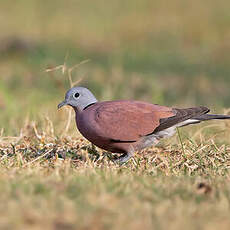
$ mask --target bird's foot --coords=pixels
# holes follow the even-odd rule
[[[123,165],[124,164],[128,161],[129,161],[132,156],[132,154],[126,153],[124,154],[123,154],[119,157],[116,159],[114,159],[114,162],[120,164],[118,165]]]

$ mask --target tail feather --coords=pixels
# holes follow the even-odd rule
[[[203,114],[197,117],[192,118],[199,121],[203,121],[215,119],[230,119],[230,116],[228,115],[223,115],[209,114]]]
[[[181,109],[173,108],[173,112],[176,114],[173,116],[168,118],[164,118],[160,119],[160,125],[151,133],[149,135],[160,132],[161,131],[169,129],[172,127],[179,127],[188,126],[186,125],[201,123],[199,122],[215,119],[230,119],[230,115],[224,115],[208,114],[209,110],[208,108],[204,107],[200,107]]]

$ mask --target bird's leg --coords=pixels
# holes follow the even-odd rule
[[[129,159],[130,161],[131,156],[132,158],[134,154],[134,149],[132,146],[129,151],[126,153],[122,154],[119,158],[114,161],[120,164],[120,165],[126,163]]]
[[[109,152],[106,152],[105,154],[108,158],[110,160],[116,163],[121,164],[122,164],[128,161],[132,156],[130,154],[130,156],[126,153],[125,153],[118,157],[119,156],[111,156],[113,155]]]
[[[123,153],[125,154],[122,154],[119,158],[115,160],[116,163],[123,164],[127,162],[127,161],[133,156],[128,153]]]

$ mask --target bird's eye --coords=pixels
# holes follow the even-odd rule
[[[81,95],[79,93],[75,93],[74,96],[76,98],[77,98]]]

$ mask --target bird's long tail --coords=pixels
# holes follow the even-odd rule
[[[187,120],[177,124],[177,127],[181,127],[186,126],[192,124],[196,124],[204,121],[216,119],[230,119],[230,116],[228,115],[224,115],[208,114],[204,114],[194,117],[191,118]]]
[[[213,120],[211,119],[230,119],[230,116],[228,115],[223,115],[209,114],[203,114],[197,117],[191,118],[199,121]]]

